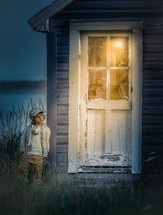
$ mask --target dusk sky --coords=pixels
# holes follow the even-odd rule
[[[0,0],[0,111],[6,113],[14,107],[17,107],[22,105],[26,106],[32,98],[33,103],[38,105],[40,98],[46,108],[46,90],[47,68],[46,61],[47,63],[46,54],[46,33],[37,32],[32,29],[28,22],[28,20],[46,7],[53,3],[53,0]]]
[[[4,1],[0,0],[0,81],[7,80],[46,80],[46,34],[33,31],[27,20],[53,2],[53,0],[13,0],[6,0]]]

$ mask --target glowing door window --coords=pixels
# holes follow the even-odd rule
[[[128,99],[129,95],[129,36],[88,36],[88,69],[89,75],[88,98],[90,100],[98,99],[109,100],[119,100]]]

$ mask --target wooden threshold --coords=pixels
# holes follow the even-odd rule
[[[97,166],[83,166],[78,169],[78,173],[116,173],[114,174],[119,173],[117,174],[124,173],[131,173],[131,166],[120,167],[116,166],[117,167],[113,166],[108,167],[104,166],[104,167],[99,166],[101,167]]]

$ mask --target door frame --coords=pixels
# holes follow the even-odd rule
[[[141,166],[142,160],[142,26],[143,22],[85,22],[73,20],[70,23],[70,44],[69,67],[69,118],[68,141],[68,173],[78,173],[78,169],[80,166],[80,149],[81,145],[80,124],[80,88],[81,71],[80,67],[81,55],[80,32],[83,31],[118,31],[124,31],[128,30],[132,32],[132,46],[133,52],[131,61],[134,66],[132,74],[132,84],[133,88],[132,97],[132,118],[131,116],[132,124],[132,160],[131,174],[141,174],[142,164]]]

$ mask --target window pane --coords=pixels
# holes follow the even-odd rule
[[[89,82],[88,97],[89,101],[91,99],[100,99],[98,98],[106,99],[106,70],[98,71],[91,71],[93,70],[89,71]]]
[[[88,65],[93,67],[94,66],[106,66],[107,64],[107,37],[102,36],[96,37],[98,36],[89,36],[88,39]]]
[[[110,73],[110,99],[113,100],[124,99],[128,99],[128,89],[129,85],[128,80],[129,82],[128,77],[128,69],[116,69],[118,70],[114,69],[116,70],[111,70]]]
[[[127,37],[110,37],[111,47],[111,57],[110,55],[111,66],[117,67],[128,66],[129,62],[129,38]]]

